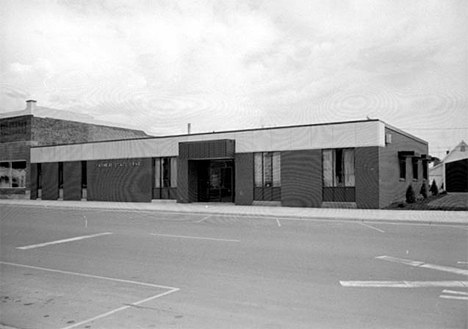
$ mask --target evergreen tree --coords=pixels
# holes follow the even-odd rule
[[[426,199],[428,196],[426,184],[425,180],[422,185],[420,190],[420,194]]]
[[[430,190],[430,191],[432,194],[433,195],[438,195],[438,188],[436,183],[434,179],[431,185]]]
[[[411,184],[410,184],[407,189],[406,194],[406,202],[409,203],[414,203],[416,201],[415,198],[415,194]]]

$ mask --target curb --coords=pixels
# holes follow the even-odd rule
[[[90,211],[94,210],[103,211],[129,212],[148,213],[171,213],[188,214],[193,213],[206,215],[231,216],[237,216],[255,218],[275,218],[288,220],[305,221],[309,220],[322,221],[347,222],[361,222],[384,223],[399,223],[412,224],[435,225],[445,225],[450,226],[457,225],[468,226],[468,220],[458,220],[456,219],[447,221],[437,220],[423,220],[380,218],[366,218],[341,216],[338,214],[334,216],[314,215],[301,215],[291,216],[275,214],[259,214],[235,212],[211,211],[203,211],[203,209],[182,209],[178,210],[166,209],[140,209],[128,207],[122,208],[111,208],[103,206],[89,206],[83,205],[77,206],[69,204],[40,204],[8,202],[0,202],[0,206],[1,204],[19,207],[38,208],[71,209],[76,210],[80,209]],[[399,211],[395,210],[396,214]],[[416,209],[415,214],[418,212]]]

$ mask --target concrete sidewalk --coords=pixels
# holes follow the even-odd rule
[[[154,201],[150,203],[99,202],[95,201],[57,201],[35,200],[8,200],[2,199],[0,203],[0,214],[2,206],[11,205],[26,207],[50,207],[59,208],[125,210],[129,211],[193,213],[243,216],[258,217],[269,217],[299,219],[319,219],[342,220],[375,221],[405,222],[422,223],[457,224],[468,225],[468,212],[464,211],[415,211],[393,210],[313,208],[274,207],[268,206],[243,206],[220,203],[199,203],[183,204],[167,201]]]

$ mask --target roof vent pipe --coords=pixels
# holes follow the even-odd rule
[[[34,111],[36,107],[36,102],[37,104],[36,100],[28,100],[26,101],[27,105],[26,109],[29,114],[34,114]]]
[[[191,133],[191,123],[188,123],[187,126],[187,132],[189,136]]]

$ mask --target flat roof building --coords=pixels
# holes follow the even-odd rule
[[[150,202],[154,200],[173,200],[181,203],[200,202],[230,202],[240,205],[264,204],[297,207],[329,207],[384,208],[393,202],[404,200],[407,187],[411,184],[416,192],[426,183],[428,171],[428,143],[379,120],[341,122],[170,136],[44,146],[30,147],[30,183],[28,189],[32,199],[137,202]]]

